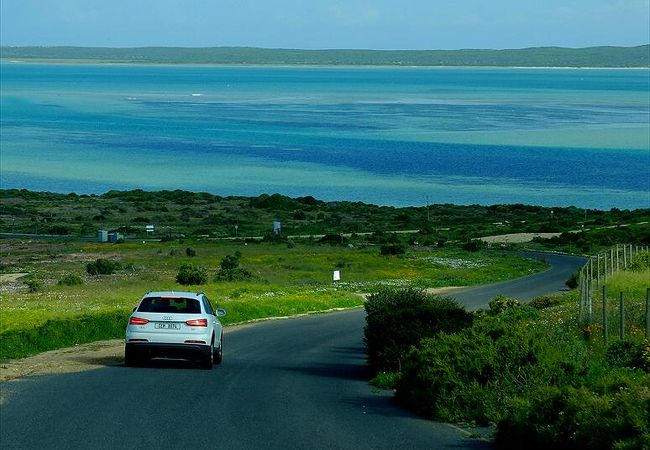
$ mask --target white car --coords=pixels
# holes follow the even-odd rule
[[[125,344],[125,365],[133,366],[149,358],[158,357],[180,358],[200,361],[204,368],[211,369],[213,364],[221,364],[223,357],[223,327],[218,318],[227,314],[224,309],[214,309],[206,295],[201,293],[167,291],[147,292],[133,311],[126,329]]]

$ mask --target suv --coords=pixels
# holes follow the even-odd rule
[[[168,357],[198,360],[204,368],[211,369],[213,364],[221,364],[223,356],[223,327],[218,318],[227,314],[224,309],[214,309],[206,295],[202,293],[160,291],[146,293],[133,311],[126,329],[125,344],[125,365],[133,366],[148,358],[157,357]]]

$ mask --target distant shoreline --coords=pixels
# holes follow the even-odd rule
[[[501,69],[524,70],[650,70],[650,66],[613,67],[609,66],[501,66],[495,65],[491,66],[483,65],[408,65],[386,64],[311,64],[289,63],[280,64],[272,63],[203,63],[181,62],[149,62],[115,61],[63,59],[30,59],[16,60],[5,58],[0,58],[0,63],[9,64],[29,64],[76,65],[121,66],[133,66],[206,67],[261,68],[265,67],[286,68],[340,68],[344,69],[365,68],[425,69]]]
[[[245,66],[368,67],[479,67],[524,68],[590,68],[607,69],[611,68],[640,69],[650,68],[650,44],[629,47],[604,46],[580,48],[542,47],[515,49],[408,50],[327,49],[319,50],[244,47],[148,47],[126,48],[92,47],[46,47],[40,46],[24,47],[0,46],[0,60],[41,63],[120,64],[212,65]]]

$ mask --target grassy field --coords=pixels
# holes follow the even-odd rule
[[[543,269],[541,263],[495,252],[468,252],[451,248],[436,249],[412,247],[402,256],[381,256],[378,246],[359,243],[353,246],[335,246],[310,243],[296,244],[205,242],[157,242],[110,244],[10,240],[3,243],[3,272],[26,274],[14,282],[6,282],[1,286],[0,313],[0,358],[16,357],[48,349],[103,338],[119,337],[123,332],[125,318],[143,294],[150,290],[199,290],[205,292],[217,306],[229,310],[223,322],[229,324],[260,318],[292,315],[302,313],[359,306],[364,302],[361,293],[371,292],[382,286],[416,286],[422,288],[481,284],[522,276]],[[214,280],[223,257],[241,252],[240,265],[252,273],[252,278],[244,281],[223,282]],[[206,268],[209,275],[208,283],[199,286],[181,286],[175,280],[180,264],[191,263]],[[86,265],[100,258],[118,261],[122,268],[111,275],[87,275]],[[100,334],[64,333],[57,328],[78,328],[80,319],[88,327],[94,326],[93,318],[100,318],[103,323],[115,321]],[[81,280],[81,285],[68,285],[60,283],[71,275]],[[334,283],[331,276],[334,270],[341,271],[341,281]],[[53,335],[51,340],[35,338]]]

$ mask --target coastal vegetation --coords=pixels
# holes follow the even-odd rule
[[[111,191],[98,195],[63,194],[12,189],[0,190],[0,232],[16,235],[49,235],[60,238],[96,240],[98,230],[119,233],[122,237],[132,241],[188,239],[211,240],[217,239],[258,240],[287,243],[296,236],[309,237],[316,241],[338,245],[345,245],[359,239],[384,246],[383,253],[401,253],[403,245],[442,246],[449,242],[461,243],[468,250],[477,250],[484,245],[472,239],[484,236],[518,233],[559,233],[552,239],[536,239],[531,248],[589,254],[617,243],[650,244],[650,209],[622,210],[616,208],[606,211],[572,207],[554,208],[519,204],[507,205],[463,205],[440,204],[401,208],[344,201],[325,202],[309,196],[293,198],[278,194],[263,194],[257,197],[224,197],[207,193],[197,193],[179,190],[150,192],[141,190]],[[280,222],[280,233],[274,235],[273,222]]]
[[[490,302],[490,309],[469,314],[461,306],[416,290],[394,290],[371,296],[365,306],[368,316],[365,332],[375,385],[395,390],[399,402],[422,415],[437,420],[480,426],[492,425],[495,429],[495,442],[498,448],[556,448],[633,449],[650,448],[650,341],[644,331],[647,325],[642,314],[628,315],[625,338],[611,336],[607,343],[603,340],[601,323],[579,323],[575,292],[535,299],[526,306],[513,299],[500,298]],[[650,273],[646,267],[618,273],[608,284],[608,289],[621,289],[626,292],[627,310],[644,311]],[[421,316],[430,326],[408,328],[405,321],[394,321],[390,311],[399,311],[399,318]]]
[[[187,48],[177,47],[109,48],[99,47],[0,47],[0,57],[4,59],[47,62],[154,63],[175,64],[295,65],[403,66],[487,66],[510,67],[650,67],[650,45],[642,45],[634,47],[604,47],[574,48],[546,47],[496,50],[482,49],[447,50],[323,50],[273,49],[246,47]]]

